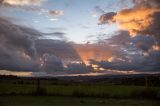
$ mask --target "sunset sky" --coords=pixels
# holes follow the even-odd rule
[[[107,2],[104,0],[88,0],[84,1],[80,0],[32,0],[36,3],[38,3],[35,7],[31,2],[26,4],[22,2],[20,4],[19,0],[14,1],[14,0],[7,0],[5,1],[9,1],[8,3],[13,4],[10,7],[6,6],[2,8],[1,15],[8,17],[11,17],[17,20],[15,23],[18,24],[25,25],[36,29],[42,31],[40,32],[48,33],[59,32],[64,33],[66,38],[68,38],[69,41],[73,41],[77,43],[84,43],[88,41],[96,40],[96,35],[107,34],[111,33],[114,31],[118,30],[117,26],[115,25],[106,25],[104,26],[98,25],[98,20],[100,15],[106,12],[120,10],[118,9],[123,8],[120,6],[116,7],[117,3],[120,3],[120,0],[107,0]],[[46,36],[52,39],[56,38],[52,36]],[[50,13],[50,11],[57,11],[57,13]],[[93,36],[92,39],[87,37],[92,36]],[[25,1],[33,1],[31,0],[22,0]],[[10,2],[12,3],[9,2],[12,1],[16,2],[14,3]]]
[[[121,74],[157,73],[160,72],[160,0],[0,0],[0,74],[8,74],[24,76],[40,76],[69,75],[86,75]]]

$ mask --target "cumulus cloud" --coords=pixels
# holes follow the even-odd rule
[[[141,36],[143,35],[132,38],[132,42],[134,43],[136,47],[144,51],[145,52],[149,52],[152,48],[154,44],[154,40],[153,37],[149,36]]]
[[[123,56],[110,59],[113,61],[102,61],[97,62],[97,64],[106,69],[121,70],[125,70],[130,71],[128,70],[145,71],[159,71],[160,66],[159,68],[160,61],[158,60],[160,55],[159,56],[160,50],[160,34],[159,36],[160,30],[159,32],[160,27],[159,23],[160,13],[160,1],[158,0],[129,0],[134,4],[133,7],[123,9],[115,13],[116,12],[111,12],[103,14],[103,15],[99,18],[100,24],[109,24],[116,23],[120,26],[121,30],[126,30],[126,32],[120,33],[116,35],[115,34],[110,38],[105,41],[114,48],[115,47],[121,49]],[[127,35],[127,30],[129,32]]]
[[[39,37],[42,37],[42,33],[34,29],[29,28],[22,26],[16,25],[7,20],[0,18],[0,50],[1,48],[0,55],[0,70],[22,71],[27,71],[29,72],[40,71],[42,68],[45,72],[51,72],[50,68],[51,69],[55,69],[51,71],[55,71],[63,68],[61,60],[73,60],[80,59],[78,55],[75,51],[70,44],[64,41],[54,40],[39,39]],[[43,69],[41,66],[42,61],[44,65]]]
[[[42,58],[41,56],[41,63],[42,61],[40,70],[42,71],[50,74],[54,73],[58,71],[63,71],[64,69],[63,70],[63,65],[61,59],[55,56],[56,55],[43,54]]]
[[[157,51],[157,53],[153,52],[155,53],[151,55],[147,57],[146,57],[140,54],[134,54],[126,55],[126,58],[115,58],[111,60],[113,61],[102,61],[90,60],[90,64],[97,65],[99,69],[99,70],[103,69],[102,71],[114,70],[121,71],[132,71],[136,73],[137,72],[159,72],[160,65],[159,67],[160,62],[155,58],[157,58],[159,54]]]
[[[38,39],[40,40],[36,40],[35,43],[36,49],[38,53],[38,55],[42,56],[42,55],[46,53],[55,55],[55,56],[59,58],[65,62],[78,61],[78,60],[80,61],[81,59],[76,51],[73,47],[72,44],[68,43],[64,41],[49,39]]]
[[[101,23],[112,22],[117,22],[119,24],[122,29],[127,30],[129,31],[131,36],[136,36],[140,34],[143,34],[148,35],[146,34],[152,35],[159,38],[158,30],[160,25],[159,24],[159,19],[158,21],[160,14],[160,2],[157,0],[132,0],[134,4],[134,6],[132,8],[124,9],[121,10],[116,13],[112,14],[111,13],[107,13],[103,15],[100,17],[100,21]]]
[[[103,14],[100,18],[100,24],[107,24],[118,23],[123,30],[113,34],[110,38],[105,39],[105,37],[97,42],[88,44],[78,44],[67,42],[65,37],[65,33],[61,31],[56,31],[52,33],[45,34],[33,29],[22,26],[16,25],[5,19],[0,18],[0,67],[1,70],[22,71],[29,71],[31,72],[36,71],[40,71],[53,74],[56,72],[77,73],[86,73],[93,72],[98,70],[105,71],[109,70],[130,71],[132,70],[137,71],[159,71],[160,68],[159,63],[160,56],[159,23],[159,19],[160,15],[159,10],[159,0],[153,0],[151,1],[147,0],[134,0],[133,3],[135,4],[132,8],[120,10],[119,12],[111,12]],[[64,15],[63,11],[56,11],[42,10],[47,13],[55,16]],[[20,1],[16,4],[12,4],[14,7],[18,6],[22,7],[31,5],[25,2],[18,4]],[[49,36],[54,36],[61,39],[59,40],[47,39],[42,35]],[[7,0],[1,0],[0,3],[3,4],[2,2],[7,1]],[[100,11],[98,7],[97,6],[97,11]],[[12,5],[8,0],[8,4]]]
[[[111,38],[106,39],[104,38],[106,41],[106,43],[112,46],[124,46],[129,44],[130,42],[131,44],[131,39],[128,31],[118,31],[114,33]]]
[[[108,12],[110,13],[106,13],[100,16],[99,21],[101,22],[98,24],[107,24],[111,23],[116,22],[114,19],[114,15],[115,17],[117,13],[113,12]]]
[[[16,25],[7,20],[0,18],[0,50],[1,48],[0,55],[0,69],[2,70],[21,71],[34,72],[34,71],[52,74],[64,72],[64,73],[75,74],[87,73],[94,72],[98,70],[103,71],[111,70],[128,71],[132,70],[139,71],[158,71],[159,67],[159,60],[160,56],[159,51],[153,49],[154,44],[155,45],[153,37],[149,36],[137,36],[133,38],[129,36],[129,32],[125,31],[120,31],[116,33],[110,38],[106,39],[102,42],[98,42],[90,44],[77,44],[65,41],[59,40],[44,39],[40,39],[43,34],[36,30],[22,26]],[[57,32],[53,33],[59,36],[64,34],[63,33]],[[144,56],[142,51],[146,52],[149,54]]]
[[[67,65],[66,71],[67,73],[78,74],[90,73],[94,71],[93,67],[91,66],[87,66],[83,63],[71,63]]]
[[[64,11],[62,10],[50,10],[49,13],[51,15],[59,16],[64,15]]]
[[[32,29],[25,27],[20,26],[13,24],[9,21],[2,18],[0,18],[0,50],[1,48],[0,55],[1,60],[0,63],[1,65],[0,69],[16,70],[25,71],[30,70],[35,71],[36,69],[36,64],[34,59],[36,58],[36,51],[34,43],[34,41],[37,37],[41,36],[39,32],[33,29]]]
[[[103,42],[103,44],[110,45],[114,51],[112,52],[117,52],[113,55],[110,55],[107,60],[101,60],[93,59],[93,58],[89,60],[89,64],[97,67],[100,72],[111,70],[113,70],[113,72],[122,72],[126,71],[128,72],[132,71],[132,73],[141,72],[158,72],[160,67],[159,66],[160,62],[159,60],[160,56],[160,52],[153,49],[153,45],[155,44],[154,38],[151,36],[144,36],[140,35],[135,37],[130,37],[130,36],[129,32],[125,31],[118,31],[110,38],[104,39],[103,41],[101,40],[97,43]],[[119,55],[120,54],[122,55]]]
[[[1,39],[1,43],[5,44],[6,46],[11,48],[15,46],[20,47],[18,48],[23,48],[25,52],[26,51],[29,51],[29,53],[31,56],[35,56],[36,52],[35,54],[36,51],[34,47],[34,39],[36,39],[36,38],[41,36],[40,32],[39,32],[36,30],[29,28],[20,26],[13,24],[12,23],[8,21],[3,19],[4,18],[0,18],[0,31]]]

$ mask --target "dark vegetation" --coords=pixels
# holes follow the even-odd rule
[[[121,75],[119,76],[96,76],[98,77],[92,76],[87,76],[67,77],[60,77],[52,78],[54,77],[44,78],[23,77],[9,76],[0,76],[0,95],[31,95],[54,96],[60,96],[67,97],[65,96],[72,97],[91,97],[98,98],[96,97],[105,98],[133,98],[138,99],[136,98],[147,99],[160,99],[160,75],[126,75],[123,76]]]
[[[155,100],[151,100],[131,99],[118,99],[94,98],[82,97],[84,98],[67,97],[49,96],[23,96],[19,95],[17,96],[13,96],[9,95],[11,96],[0,96],[0,106],[159,106],[160,102],[160,101]]]
[[[40,80],[41,84],[58,85],[75,85],[86,84],[90,85],[103,84],[123,85],[130,85],[145,86],[156,87],[160,87],[160,74],[152,74],[154,75],[146,74],[141,74],[139,75],[117,75],[107,76],[103,75],[101,76],[75,76],[57,77],[38,77],[40,78],[34,77],[20,77],[9,75],[0,75],[0,83],[20,84],[37,84],[37,79]]]

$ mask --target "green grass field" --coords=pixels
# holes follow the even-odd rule
[[[0,106],[158,106],[160,105],[160,101],[150,100],[142,100],[124,99],[114,99],[96,98],[82,98],[64,97],[46,96],[0,96]]]
[[[95,85],[97,84],[89,85],[85,84],[73,85],[54,85],[48,84],[42,85],[41,83],[41,88],[42,88],[38,94],[36,92],[36,85],[32,84],[21,84],[1,83],[0,86],[0,106],[158,106],[160,105],[160,101],[158,100],[160,96],[160,88],[158,87],[151,87],[147,88],[143,86],[139,86],[119,85],[109,85],[101,84]]]
[[[140,93],[150,93],[147,95],[151,96],[155,96],[159,97],[160,95],[160,88],[158,87],[149,87],[149,89],[143,86],[135,86],[117,85],[84,85],[80,84],[82,85],[41,85],[42,89],[43,88],[41,93],[44,94],[56,96],[70,96],[87,97],[106,97],[121,98],[125,98],[136,97],[141,96]],[[33,94],[35,91],[36,93],[36,85],[26,84],[0,84],[0,94]],[[141,95],[144,96],[146,95]]]

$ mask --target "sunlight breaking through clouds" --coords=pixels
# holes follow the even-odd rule
[[[126,5],[117,4],[117,1],[103,1],[87,0],[84,2],[77,0],[71,2],[67,0],[58,1],[54,0],[0,0],[0,66],[0,70],[8,70],[12,73],[24,76],[31,75],[35,76],[52,75],[70,75],[91,74],[95,75],[104,74],[126,74],[149,73],[159,72],[160,66],[160,27],[159,23],[160,13],[160,4],[159,0],[131,0],[123,1]],[[116,6],[116,8],[107,8],[108,5]],[[4,71],[0,71],[1,75]]]

